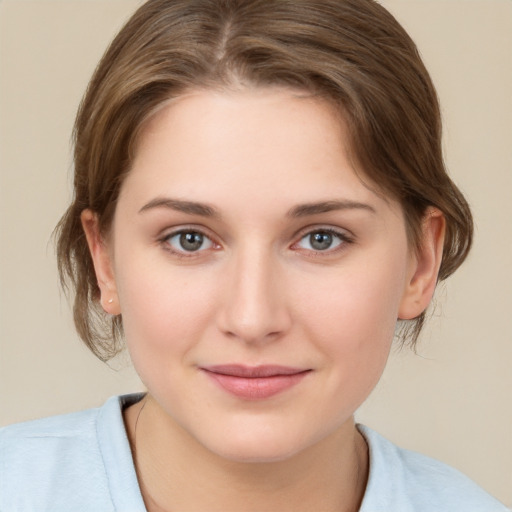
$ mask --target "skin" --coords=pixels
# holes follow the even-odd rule
[[[327,103],[293,90],[266,88],[228,91],[194,91],[170,102],[145,125],[131,170],[122,187],[110,234],[102,238],[95,214],[87,209],[82,216],[101,291],[102,306],[109,314],[122,314],[128,349],[136,369],[148,390],[147,400],[125,411],[125,421],[147,510],[292,510],[357,511],[364,493],[368,470],[367,445],[354,425],[353,414],[378,382],[388,357],[397,318],[414,318],[426,308],[434,291],[442,250],[444,220],[441,212],[430,208],[423,224],[423,239],[417,252],[409,248],[401,205],[370,190],[358,177],[347,155],[345,125]],[[264,400],[244,400],[223,390],[201,369],[209,365],[236,363],[246,365],[277,364],[308,370],[297,385]],[[179,230],[204,234],[199,250],[186,251],[180,243]],[[200,211],[177,201],[200,203],[215,212]],[[318,250],[311,233],[333,243]]]

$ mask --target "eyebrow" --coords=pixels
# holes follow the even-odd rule
[[[375,208],[368,204],[349,200],[331,200],[319,202],[298,205],[289,210],[287,214],[289,217],[296,218],[308,216],[340,210],[345,210],[360,209],[369,211],[370,213],[377,214]]]
[[[188,214],[209,217],[220,217],[219,213],[212,207],[206,204],[197,202],[168,198],[158,197],[145,204],[138,212],[141,213],[157,208],[166,208]]]
[[[303,217],[340,210],[360,209],[369,211],[371,213],[376,214],[376,210],[369,204],[348,200],[329,200],[326,201],[302,204],[295,206],[287,212],[287,217],[298,218]],[[139,214],[157,208],[166,208],[188,214],[214,218],[219,218],[220,214],[216,209],[209,205],[204,203],[161,197],[157,197],[146,204],[139,210]]]

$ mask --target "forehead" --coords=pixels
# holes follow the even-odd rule
[[[231,89],[193,90],[164,102],[142,127],[138,149],[144,151],[146,145],[156,142],[157,137],[178,137],[187,142],[196,145],[207,143],[215,145],[216,152],[227,148],[226,143],[236,141],[241,142],[243,138],[252,138],[254,142],[251,146],[252,151],[270,149],[279,144],[284,150],[300,138],[307,139],[314,143],[316,137],[311,137],[314,132],[321,135],[334,150],[341,149],[345,152],[345,145],[348,139],[345,121],[341,113],[327,100],[302,90],[277,86],[273,87],[239,87]],[[269,132],[276,138],[274,144],[269,146],[268,140],[263,140]],[[256,142],[266,142],[265,146],[258,146]],[[237,146],[232,146],[232,153],[236,154]],[[238,148],[246,151],[245,144]],[[311,143],[302,149],[307,150]],[[296,146],[294,151],[301,151]]]
[[[192,91],[166,103],[147,122],[141,132],[131,171],[122,188],[121,195],[138,196],[141,201],[149,196],[166,193],[174,197],[193,198],[204,202],[254,198],[261,202],[278,200],[284,206],[324,198],[340,197],[360,201],[379,200],[374,187],[367,187],[356,172],[348,150],[348,131],[341,112],[326,101],[296,90],[281,88],[254,88],[231,91]]]

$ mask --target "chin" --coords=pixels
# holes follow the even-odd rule
[[[285,429],[280,430],[277,425],[267,425],[263,428],[257,429],[227,429],[214,439],[210,438],[204,445],[212,452],[226,460],[239,463],[271,463],[284,461],[293,457],[315,443],[314,438],[308,441],[305,435]]]

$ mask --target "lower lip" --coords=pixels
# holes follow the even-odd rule
[[[266,377],[252,378],[241,377],[228,375],[206,371],[205,374],[226,391],[237,397],[247,400],[260,400],[269,398],[285,391],[299,383],[306,375],[308,371],[290,375],[278,375]]]

